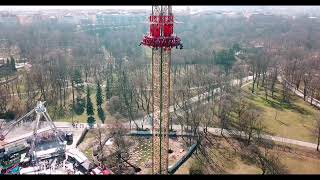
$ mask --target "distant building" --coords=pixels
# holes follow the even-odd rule
[[[50,15],[48,19],[50,23],[57,23],[58,19],[57,17],[52,15],[51,17]]]
[[[17,15],[17,18],[20,25],[29,25],[33,23],[33,17],[28,15]]]
[[[64,23],[75,24],[79,23],[78,22],[76,18],[70,13],[69,13],[65,15],[59,20],[62,21]]]
[[[221,13],[224,15],[228,17],[236,17],[237,15],[237,13],[232,11],[231,12],[227,12]]]
[[[17,24],[18,24],[18,19],[16,15],[8,14],[2,14],[0,17],[0,24],[8,25]]]
[[[0,57],[0,64],[5,64],[7,59],[2,57]]]
[[[87,17],[82,17],[84,18],[80,18],[80,24],[91,24],[92,23],[90,19]]]
[[[26,68],[27,70],[32,67],[31,66],[31,65],[27,63],[16,63],[15,66],[17,70],[24,68]]]
[[[41,13],[35,13],[37,14],[33,14],[32,17],[32,23],[39,22],[45,20],[47,20],[47,17],[42,15]]]
[[[310,16],[307,18],[312,19],[316,19],[318,18],[314,16]]]
[[[90,14],[92,15],[88,15],[88,19],[90,20],[92,24],[96,24],[97,20],[96,15],[94,14]]]

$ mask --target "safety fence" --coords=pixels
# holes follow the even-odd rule
[[[174,174],[183,164],[184,163],[188,160],[197,148],[199,146],[200,142],[200,141],[199,139],[196,143],[191,146],[186,154],[174,165],[170,168],[169,167],[168,173],[170,174]]]
[[[85,137],[89,130],[88,128],[85,128],[78,140],[76,144],[76,146],[77,148],[79,144],[80,145],[83,141]]]

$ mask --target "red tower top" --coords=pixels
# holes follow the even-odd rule
[[[183,47],[181,40],[181,39],[173,34],[174,26],[174,17],[172,14],[166,15],[157,15],[153,14],[149,17],[150,25],[150,31],[148,35],[144,36],[142,41],[140,44],[153,48],[161,48],[170,49],[174,47],[182,49]]]

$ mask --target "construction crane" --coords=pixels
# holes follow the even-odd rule
[[[149,34],[144,36],[140,45],[143,45],[152,48],[152,82],[153,104],[153,119],[152,132],[153,136],[152,141],[152,170],[153,174],[168,174],[168,161],[169,139],[169,117],[170,95],[170,79],[171,49],[174,47],[182,49],[183,46],[180,38],[174,35],[173,31],[174,27],[174,17],[172,11],[172,6],[166,6],[162,5],[160,6],[152,6],[152,12],[149,18],[150,24],[150,30]]]

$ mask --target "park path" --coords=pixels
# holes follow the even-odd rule
[[[318,144],[313,144],[313,143],[296,140],[277,136],[273,136],[265,134],[260,136],[262,137],[262,138],[271,140],[288,144],[292,144],[310,148],[316,148]],[[77,141],[81,134],[81,133],[88,125],[87,123],[78,123],[76,128],[69,122],[54,122],[57,127],[60,128],[65,128],[74,132],[75,132],[74,137],[75,142]],[[142,122],[145,129],[146,128],[152,129],[151,122],[149,121],[144,121],[144,119],[150,119],[150,118],[152,114],[149,114],[142,118],[135,120],[136,124],[142,125]],[[203,100],[209,96],[209,92],[205,92],[198,97],[199,96],[196,96],[190,99],[190,103],[192,103],[196,102],[200,100]],[[207,131],[215,135],[220,136],[221,134],[221,128],[208,127]],[[223,132],[224,136],[237,135],[244,135],[244,133],[239,131],[229,131],[224,129]],[[249,76],[243,79],[244,85],[242,86],[245,86],[251,83],[252,77],[253,76]],[[173,129],[177,131],[179,136],[180,134],[181,136],[181,126],[179,125],[174,124],[173,126],[172,124]],[[298,91],[294,91],[297,95],[303,98],[303,93],[302,93]],[[213,90],[215,94],[216,93],[220,91],[220,87]],[[239,80],[234,80],[233,79],[232,84],[236,84],[239,83]],[[174,109],[173,106],[170,106],[169,109],[170,112],[173,112]],[[128,123],[124,123],[125,126],[130,127],[129,121]],[[200,131],[203,131],[204,127],[199,127]],[[313,101],[319,104],[318,106],[320,107],[319,101]],[[93,127],[93,129],[97,127],[96,123]],[[108,125],[103,124],[102,127],[107,126],[108,129]],[[132,127],[134,128],[133,124],[131,124],[131,129]],[[290,90],[294,90],[294,88]]]
[[[286,83],[289,89],[297,95],[298,97],[303,98],[304,98],[304,95],[302,91],[298,89],[296,89],[294,85],[289,82],[285,79],[283,79],[280,77],[279,76],[279,81],[282,82],[283,80],[287,82]],[[320,101],[314,98],[309,97],[311,96],[306,96],[306,101],[311,104],[318,108],[320,108]],[[312,99],[312,104],[311,102]]]
[[[267,134],[263,134],[259,136],[264,139],[270,140],[283,143],[296,145],[304,147],[316,149],[317,148],[317,144],[312,143],[283,137],[277,136],[272,136]],[[57,128],[68,127],[71,131],[71,129],[76,130],[77,134],[78,135],[74,135],[75,143],[78,139],[83,129],[87,127],[89,125],[86,123],[80,123],[77,125],[82,124],[82,128],[78,127],[79,128],[73,128],[70,122],[54,122],[57,127]],[[238,136],[241,134],[243,138],[245,134],[246,133],[234,130],[229,130],[223,129],[223,136],[228,137],[236,135]],[[221,128],[207,127],[207,132],[217,136],[221,136]],[[176,124],[172,125],[173,129],[177,131],[177,135],[183,135],[182,130],[180,125]],[[147,128],[152,129],[152,127],[150,124],[146,124],[145,126],[144,124],[144,128]],[[202,133],[205,127],[199,127],[199,129]],[[108,125],[103,124],[102,127],[107,127],[108,129]],[[96,125],[93,127],[96,128]]]
[[[259,136],[261,137],[261,138],[288,144],[292,144],[305,147],[312,148],[316,149],[317,145],[317,144],[312,143],[288,138],[276,136],[272,136],[267,134],[263,134]],[[150,119],[150,118],[152,114],[149,114],[144,117],[134,121],[139,125],[141,126],[143,122],[143,127],[151,130],[152,128],[151,121],[145,121],[142,119]],[[227,137],[233,135],[239,135],[241,134],[242,136],[246,135],[242,132],[233,130],[231,131],[224,129],[223,131],[223,135]],[[190,103],[192,103],[196,102],[200,100],[203,100],[209,96],[209,94],[210,93],[206,92],[202,94],[201,93],[200,98],[196,96],[190,99]],[[221,136],[221,128],[207,127],[207,131],[214,135]],[[249,76],[244,78],[243,78],[242,82],[244,83],[241,87],[246,86],[251,83],[252,77],[253,76]],[[172,128],[177,131],[177,135],[182,135],[181,125],[173,124]],[[65,126],[69,124],[71,127],[71,123],[67,122],[54,122],[59,126]],[[232,83],[233,85],[239,83],[239,80],[233,80]],[[215,94],[216,93],[220,91],[220,87],[213,90]],[[88,123],[78,123],[80,124],[84,127],[86,127]],[[169,109],[170,112],[173,112],[173,106],[170,106]],[[129,121],[128,123],[124,123],[125,126],[130,127]],[[203,131],[204,127],[199,127],[200,131]],[[131,124],[131,128],[133,128],[134,124]],[[109,126],[107,125],[101,125],[104,126]],[[299,96],[301,97],[301,93]],[[95,129],[96,125],[94,125]],[[303,98],[303,93],[302,96]]]

